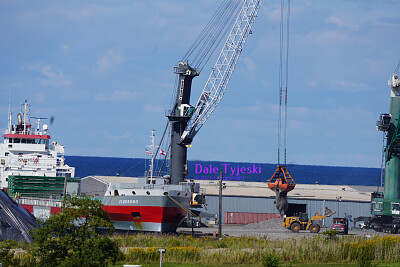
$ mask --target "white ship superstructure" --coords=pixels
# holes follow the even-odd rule
[[[75,168],[64,164],[64,147],[56,142],[50,142],[50,137],[49,128],[47,124],[40,125],[42,120],[47,118],[40,118],[30,117],[30,106],[26,100],[22,106],[22,112],[18,114],[18,120],[17,124],[12,125],[12,112],[9,113],[8,126],[3,135],[4,142],[0,144],[0,188],[7,188],[8,184],[8,179],[9,175],[28,176],[74,177]],[[30,119],[33,118],[37,120],[36,125],[30,125]]]

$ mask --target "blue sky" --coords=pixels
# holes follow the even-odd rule
[[[154,128],[159,135],[164,130],[165,122],[164,111],[169,108],[171,97],[175,90],[173,68],[182,57],[218,6],[220,2],[211,0],[187,1],[20,1],[2,0],[0,4],[0,115],[0,127],[3,131],[7,124],[8,99],[11,88],[11,108],[15,115],[25,98],[32,104],[31,116],[54,116],[55,120],[50,129],[52,138],[65,145],[67,155],[77,155],[119,157],[145,157],[144,148],[149,142],[150,131]],[[288,100],[288,163],[314,165],[380,167],[382,134],[374,129],[379,113],[388,112],[390,90],[387,83],[400,58],[398,47],[400,40],[400,1],[315,1],[292,0]],[[223,100],[196,137],[188,155],[188,159],[276,163],[277,155],[278,66],[279,60],[279,1],[264,1]],[[192,103],[197,101],[214,62],[214,57],[193,82]]]

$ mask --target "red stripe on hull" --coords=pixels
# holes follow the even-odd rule
[[[147,206],[104,206],[103,209],[108,212],[111,220],[116,221],[134,221],[141,222],[164,223],[178,223],[188,214],[185,210],[179,207],[169,207]],[[133,218],[133,212],[140,213],[140,218],[137,217]]]
[[[21,206],[26,209],[26,210],[32,214],[33,214],[33,207],[38,205],[30,205],[24,204],[20,204],[20,206]],[[50,207],[50,213],[53,214],[57,214],[61,212],[61,208],[59,207]],[[42,207],[44,206],[40,206],[38,207]]]
[[[104,206],[103,209],[108,212],[109,218],[114,221],[122,221],[141,222],[164,223],[179,223],[187,215],[187,211],[179,207],[169,207],[147,206]],[[61,207],[50,207],[51,214],[57,214],[61,212]],[[33,214],[33,207],[36,205],[31,205],[21,204],[26,210]],[[140,217],[136,216],[134,219],[132,212],[140,213]]]

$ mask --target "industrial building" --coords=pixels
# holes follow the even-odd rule
[[[307,212],[311,218],[316,212],[324,215],[325,207],[337,213],[321,222],[328,227],[332,226],[332,217],[344,217],[349,214],[353,219],[362,216],[371,216],[370,208],[371,192],[376,191],[377,187],[367,186],[327,185],[313,184],[297,184],[295,189],[288,194],[289,210],[288,208],[289,215],[293,215],[298,212]],[[267,183],[253,182],[246,182],[224,181],[226,187],[223,191],[222,204],[223,223],[241,223],[245,222],[250,223],[256,221],[260,214],[270,215],[278,213],[274,203],[275,199],[275,193],[268,188]],[[218,181],[200,181],[203,190],[206,196],[206,207],[202,211],[213,214],[218,214]],[[239,212],[241,216],[234,216]],[[247,220],[242,217],[247,215]],[[240,221],[234,218],[239,217]],[[249,213],[244,215],[243,213]]]

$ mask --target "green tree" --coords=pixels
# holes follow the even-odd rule
[[[110,262],[115,263],[118,259],[122,259],[123,255],[115,242],[108,237],[114,230],[113,225],[106,212],[102,209],[102,205],[99,201],[90,199],[86,197],[71,197],[63,202],[64,207],[61,213],[52,216],[44,222],[43,226],[32,232],[32,236],[34,240],[34,247],[30,254],[33,259],[41,266],[107,266]]]

